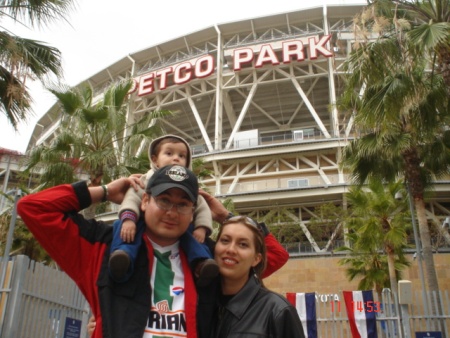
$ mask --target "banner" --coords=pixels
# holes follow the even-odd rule
[[[351,331],[352,335],[352,338],[377,338],[376,317],[376,313],[379,308],[379,303],[374,301],[372,291],[343,291],[343,294]]]
[[[286,296],[289,302],[296,308],[302,323],[303,328],[304,332],[305,338],[317,338],[317,329],[316,310],[316,306],[315,293],[287,293]]]

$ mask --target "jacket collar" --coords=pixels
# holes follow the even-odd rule
[[[252,275],[251,275],[249,279],[242,289],[226,304],[226,309],[236,317],[240,319],[244,314],[246,312],[252,301],[257,294],[261,287],[261,285],[257,279]]]

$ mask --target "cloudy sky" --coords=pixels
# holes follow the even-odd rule
[[[323,0],[314,1],[294,0],[229,0],[218,2],[207,0],[199,0],[183,1],[179,0],[165,1],[137,0],[122,1],[114,0],[78,0],[76,7],[66,22],[60,22],[44,28],[31,30],[17,25],[8,24],[8,28],[20,36],[43,41],[57,48],[62,52],[64,73],[64,82],[70,85],[76,85],[101,70],[114,63],[126,55],[198,30],[218,24],[267,15],[293,11],[323,4]],[[26,123],[21,124],[17,133],[7,122],[4,116],[0,113],[0,147],[25,152],[36,121],[55,103],[54,96],[36,84],[31,86],[34,103],[33,108],[35,116]],[[366,3],[360,0],[325,0],[326,3],[341,4]],[[5,21],[1,21],[1,25],[5,25]]]

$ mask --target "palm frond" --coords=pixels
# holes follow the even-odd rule
[[[11,0],[4,0],[0,11],[3,15],[7,15],[16,20],[23,20],[25,23],[30,22],[31,26],[38,25],[46,25],[57,20],[63,19],[75,8],[75,2],[71,0],[48,0],[44,1],[38,0],[17,1]]]
[[[450,30],[450,22],[431,22],[429,23],[425,23],[408,32],[408,35],[412,42],[415,44],[421,45],[425,50],[431,49],[435,49],[438,45],[443,44],[447,44],[447,48],[448,46]]]
[[[15,129],[17,129],[18,123],[25,120],[30,116],[32,99],[23,83],[4,67],[0,65],[0,110],[4,112],[8,120]]]

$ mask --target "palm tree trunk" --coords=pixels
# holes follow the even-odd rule
[[[440,315],[442,311],[439,295],[439,286],[434,261],[429,226],[426,216],[426,212],[424,200],[424,187],[422,183],[420,172],[420,161],[416,149],[410,149],[404,153],[404,157],[406,165],[406,169],[407,183],[410,189],[411,198],[413,198],[418,221],[418,223],[422,253],[417,253],[422,255],[425,266],[425,277],[427,286],[427,290],[436,293],[437,302],[434,302],[435,297],[431,296],[430,298],[431,308],[431,314]],[[415,217],[415,215],[411,215],[411,217]]]
[[[448,93],[450,96],[450,53],[447,45],[444,43],[437,48],[439,70],[443,77],[447,88]]]

